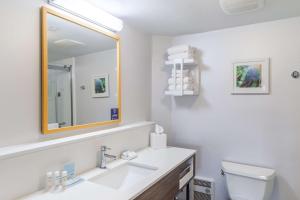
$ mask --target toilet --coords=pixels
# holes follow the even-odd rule
[[[222,169],[225,175],[226,179],[227,187],[229,194],[231,200],[269,200],[273,189],[273,185],[275,176],[275,170],[271,169],[242,164],[224,161],[222,163]]]

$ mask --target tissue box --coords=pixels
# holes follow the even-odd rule
[[[150,136],[150,142],[151,148],[156,149],[162,149],[167,147],[167,135],[163,133],[161,134],[155,133],[151,133]]]

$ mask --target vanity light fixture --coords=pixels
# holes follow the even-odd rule
[[[86,44],[82,42],[74,40],[68,39],[59,39],[61,40],[57,40],[53,42],[56,46],[63,47],[79,47],[86,46]]]
[[[49,4],[62,9],[66,11],[79,16],[91,22],[99,25],[116,32],[121,31],[123,27],[123,21],[112,15],[94,6],[86,1],[82,0],[48,0]]]

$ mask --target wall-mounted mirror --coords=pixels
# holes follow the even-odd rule
[[[42,130],[44,134],[90,127],[94,126],[111,124],[120,122],[121,118],[120,69],[120,52],[119,38],[116,34],[71,15],[44,7],[42,9],[42,55],[43,111]]]

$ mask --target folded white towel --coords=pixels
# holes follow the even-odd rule
[[[167,51],[169,55],[174,54],[180,53],[182,52],[186,52],[190,50],[192,48],[188,45],[177,45],[179,46],[174,46],[168,49]]]
[[[181,74],[181,70],[173,70],[173,68],[171,74],[173,75],[177,74],[175,75],[180,74],[180,75],[183,74],[185,76],[190,74],[190,71],[188,70],[183,70]]]
[[[188,84],[188,83],[191,84],[193,83],[193,81],[191,77],[183,77],[183,83]],[[168,81],[169,84],[174,84],[174,78],[169,78]],[[175,78],[176,84],[180,84],[181,82],[181,78],[176,78],[176,80]]]
[[[193,59],[194,57],[194,52],[192,51],[188,51],[186,52],[179,53],[177,54],[173,54],[168,56],[168,60],[183,59]]]
[[[186,77],[190,77],[188,73],[181,74],[177,73],[175,74],[171,74],[171,78],[175,78],[173,77],[179,78],[184,77],[182,78]]]
[[[176,84],[169,84],[168,89],[171,90],[181,90],[181,85],[179,84],[174,85]],[[183,90],[193,90],[193,85],[191,84],[184,84],[183,86]]]
[[[192,90],[193,89],[192,85],[188,84],[184,84],[183,86],[183,90]],[[181,85],[176,85],[176,90],[181,90]]]
[[[189,50],[184,51],[180,51],[176,53],[168,54],[169,56],[181,54],[185,53],[188,54],[195,54],[195,49],[194,48],[190,48]]]
[[[178,69],[176,70],[172,69],[172,73],[176,73],[174,72],[178,73],[182,73],[180,72],[182,71]],[[182,69],[183,73],[189,73],[189,70],[185,69],[183,71]]]
[[[175,70],[177,71],[172,70],[173,75],[174,73],[179,74],[181,74],[181,70]],[[189,70],[183,70],[182,73],[184,74],[188,74],[189,72]]]
[[[194,50],[190,50],[188,51],[184,51],[179,53],[173,54],[169,54],[168,59],[168,60],[181,59],[189,59],[194,58],[195,52]]]

